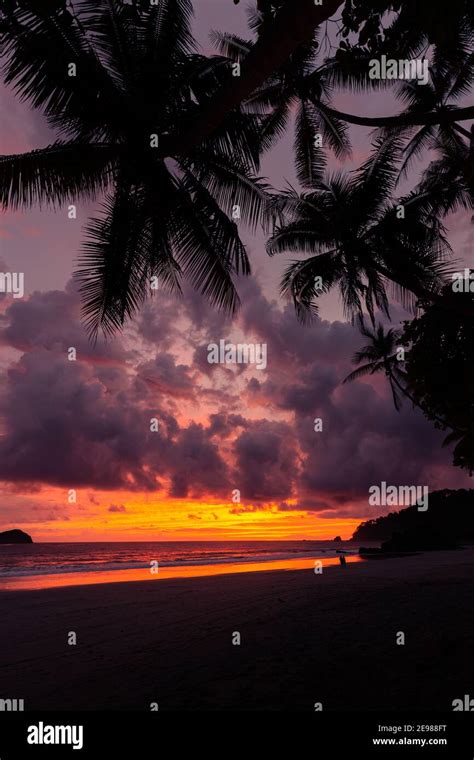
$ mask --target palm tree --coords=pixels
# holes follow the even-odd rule
[[[474,205],[474,126],[472,128],[469,142],[460,141],[446,142],[441,140],[433,145],[438,154],[437,158],[426,169],[418,186],[419,193],[427,195],[430,199],[434,209],[440,213],[446,214],[461,209],[472,209]]]
[[[386,330],[382,324],[377,324],[373,330],[365,326],[364,322],[360,319],[359,328],[361,333],[370,341],[353,355],[353,364],[359,364],[364,363],[351,373],[343,380],[343,384],[354,381],[363,376],[370,375],[383,371],[389,382],[395,409],[400,412],[401,406],[401,394],[410,400],[412,404],[426,414],[425,410],[410,391],[407,384],[408,376],[402,367],[404,360],[399,359],[398,352],[400,345],[401,333],[392,328]],[[453,432],[448,435],[443,445],[465,437],[466,432],[443,419],[431,412],[432,419],[439,423],[443,429],[450,428]]]
[[[472,89],[474,73],[474,54],[470,52],[465,60],[457,67],[445,60],[432,63],[429,69],[429,81],[425,84],[421,84],[417,81],[402,81],[397,85],[396,94],[408,107],[401,114],[402,122],[399,126],[388,125],[380,130],[381,137],[390,137],[395,134],[405,140],[403,148],[404,155],[400,171],[401,177],[405,177],[415,158],[420,158],[426,150],[435,149],[446,157],[466,149],[464,138],[470,139],[470,133],[455,121],[414,125],[409,124],[410,117],[418,114],[455,112],[455,101],[461,97],[467,95]],[[403,123],[405,117],[408,123]]]
[[[435,7],[431,0],[399,2],[395,13],[391,0],[382,0],[375,5],[367,4],[366,0],[351,0],[342,13],[341,43],[333,59],[326,61],[328,84],[347,87],[355,91],[366,90],[368,85],[366,72],[369,59],[385,55],[389,58],[414,60],[425,57],[429,50],[431,80],[428,86],[404,83],[397,87],[395,93],[407,106],[406,110],[395,116],[381,117],[360,116],[342,112],[325,103],[318,103],[327,113],[348,123],[371,127],[393,129],[417,126],[426,127],[417,138],[426,142],[433,126],[440,125],[440,130],[452,131],[453,129],[466,136],[466,132],[455,120],[472,119],[474,115],[474,106],[455,107],[453,101],[471,92],[474,70],[474,56],[472,48],[474,17],[471,0],[454,0],[448,15],[440,3]]]
[[[353,363],[358,364],[364,363],[351,373],[343,380],[343,384],[354,381],[363,376],[370,375],[383,371],[389,382],[394,405],[398,412],[401,408],[400,392],[411,398],[400,382],[404,376],[400,361],[397,356],[397,349],[399,345],[400,333],[392,328],[385,330],[382,324],[375,326],[373,330],[367,328],[361,319],[359,327],[362,334],[369,339],[369,343],[354,354]]]
[[[86,321],[93,336],[101,328],[107,333],[123,325],[148,293],[150,277],[157,276],[162,286],[179,292],[182,277],[188,277],[213,303],[232,312],[239,306],[232,275],[250,272],[249,261],[230,213],[237,205],[242,216],[253,228],[268,212],[268,187],[256,177],[260,151],[281,128],[281,115],[270,113],[263,126],[259,107],[267,100],[275,105],[277,96],[284,104],[299,101],[297,161],[300,177],[306,185],[322,180],[323,156],[313,149],[313,129],[327,130],[327,140],[336,152],[345,150],[344,125],[314,106],[329,81],[326,70],[309,71],[316,28],[342,5],[342,0],[327,0],[319,7],[311,0],[299,0],[297,14],[288,0],[259,1],[263,16],[257,18],[258,40],[243,59],[241,77],[231,77],[229,60],[221,56],[206,58],[196,53],[190,30],[191,0],[162,0],[154,7],[144,0],[129,5],[120,0],[50,0],[47,5],[29,0],[5,0],[0,14],[5,80],[35,107],[42,109],[59,140],[41,151],[0,158],[0,197],[4,206],[27,207],[34,203],[58,204],[103,195],[103,214],[88,224],[87,241],[79,269]],[[366,16],[345,7],[345,22],[359,32]],[[376,282],[356,286],[360,294],[384,298]],[[470,25],[469,6],[461,0],[459,23]],[[255,111],[246,102],[253,94]]]
[[[336,174],[316,184],[315,188],[300,195],[292,189],[280,195],[276,203],[279,211],[285,218],[275,229],[267,244],[269,255],[290,251],[311,255],[306,259],[293,262],[285,273],[281,286],[282,294],[292,297],[298,315],[304,322],[317,312],[316,298],[338,285],[346,314],[352,319],[362,315],[365,306],[373,323],[376,306],[388,316],[389,308],[386,289],[388,284],[406,308],[414,308],[417,299],[431,300],[440,292],[449,268],[444,258],[450,250],[441,221],[433,214],[429,199],[412,192],[396,201],[391,199],[398,176],[397,162],[401,155],[401,144],[397,138],[387,139],[378,138],[373,154],[357,171],[349,175]]]
[[[319,19],[327,23],[322,45],[320,30],[311,20],[308,5],[301,0],[293,19],[303,20],[307,33],[288,58],[280,57],[280,64],[270,69],[267,64],[270,59],[268,44],[272,31],[284,19],[288,37],[297,38],[287,13],[292,3],[284,0],[257,0],[257,8],[249,11],[249,27],[257,36],[256,42],[229,33],[213,32],[212,37],[221,53],[243,62],[248,77],[254,69],[253,86],[238,89],[247,107],[267,114],[266,135],[269,145],[284,132],[291,106],[297,104],[297,126],[303,123],[324,135],[325,143],[342,157],[350,148],[347,132],[347,124],[406,130],[418,125],[432,131],[435,126],[448,132],[455,130],[466,136],[467,131],[456,122],[474,118],[474,106],[456,107],[451,101],[470,91],[474,69],[474,56],[472,52],[473,14],[468,0],[456,0],[456,6],[449,18],[433,12],[431,0],[420,0],[417,4],[402,2],[395,15],[389,0],[371,8],[362,0],[345,5],[340,19],[334,20],[340,41],[335,56],[317,62],[317,56],[330,40],[327,30],[328,14]],[[431,82],[440,97],[430,98],[421,86],[412,103],[403,88],[397,94],[408,103],[408,109],[395,116],[376,117],[358,116],[342,112],[331,106],[329,99],[335,86],[359,92],[391,86],[391,82],[369,79],[368,72],[370,60],[383,54],[389,57],[418,58],[425,55],[430,45],[432,50],[432,68],[438,72],[438,80],[445,80],[447,86],[440,92],[439,82]],[[312,153],[317,159],[317,168],[324,162],[324,152],[315,152],[308,136],[304,152],[300,150],[296,134],[296,148],[311,169]],[[303,174],[302,184],[306,183],[307,175]],[[301,171],[299,157],[296,168]],[[283,48],[280,40],[277,49]]]
[[[367,64],[371,57],[384,53],[397,57],[418,57],[433,45],[433,58],[449,67],[455,67],[465,60],[472,46],[474,19],[471,0],[454,0],[448,18],[442,6],[434,8],[431,0],[403,0],[394,8],[393,0],[380,0],[375,4],[362,0],[326,0],[318,6],[314,0],[257,0],[257,6],[261,14],[262,31],[257,42],[243,60],[242,75],[231,87],[217,93],[185,135],[179,138],[180,148],[187,148],[212,133],[226,112],[242,103],[267,82],[301,46],[310,43],[316,29],[329,20],[339,8],[343,12],[338,32],[342,37],[336,58],[331,64],[334,74],[334,83],[353,86],[357,89],[367,89]],[[457,109],[409,115],[410,124],[446,123],[474,118],[474,105]],[[323,108],[329,116],[351,123],[380,126],[407,120],[407,115],[374,119],[368,117],[354,117],[329,108],[324,104]],[[326,71],[326,81],[331,83],[330,72]],[[314,72],[316,80],[320,73]]]
[[[320,46],[320,36],[317,29],[312,38],[303,44],[246,99],[244,105],[246,112],[260,116],[263,120],[261,131],[262,147],[269,150],[284,133],[289,125],[291,113],[295,112],[294,156],[297,178],[302,185],[311,187],[323,176],[326,163],[325,148],[315,143],[315,135],[320,134],[323,139],[323,145],[328,146],[339,159],[351,153],[346,124],[315,105],[322,97],[329,98],[331,90],[326,78],[326,66],[315,67]],[[260,38],[275,14],[277,8],[272,4],[266,11],[258,10],[249,12],[249,27],[256,35],[256,41],[245,39],[234,34],[212,31],[211,37],[219,52],[237,62],[244,60],[259,43]]]
[[[165,158],[160,149],[161,142],[188,129],[204,105],[233,79],[229,60],[219,56],[208,58],[197,53],[190,29],[192,6],[190,0],[165,0],[156,6],[135,7],[116,2],[87,0],[68,8],[60,1],[47,8],[22,0],[14,10],[6,10],[2,19],[5,82],[13,85],[22,98],[44,111],[49,125],[55,129],[59,139],[44,149],[0,158],[0,201],[5,208],[28,207],[35,203],[56,206],[101,195],[103,213],[89,221],[78,273],[83,300],[83,312],[90,334],[95,337],[100,328],[108,335],[124,324],[150,292],[150,279],[156,277],[161,287],[178,292],[184,276],[217,306],[234,313],[239,303],[233,279],[235,274],[248,275],[251,267],[232,212],[237,207],[239,217],[253,228],[265,217],[268,201],[268,186],[257,177],[260,150],[259,119],[238,109],[228,114],[216,131],[191,151]]]
[[[327,59],[317,66],[317,58],[321,48],[318,33],[307,44],[303,45],[246,100],[245,108],[255,113],[266,114],[262,134],[264,148],[270,147],[286,129],[292,107],[296,106],[296,125],[294,151],[297,177],[303,187],[311,188],[323,179],[325,164],[325,151],[314,146],[314,136],[319,132],[338,158],[351,153],[346,122],[379,127],[380,146],[397,136],[401,150],[400,178],[406,175],[413,161],[429,150],[435,150],[439,156],[430,166],[417,190],[419,204],[424,203],[426,212],[445,214],[460,207],[473,208],[474,128],[469,132],[454,120],[458,113],[465,117],[464,110],[456,107],[456,100],[471,92],[474,75],[474,54],[472,50],[472,22],[463,3],[458,14],[453,14],[447,27],[427,22],[418,10],[402,6],[400,16],[387,26],[385,38],[377,38],[369,49],[360,48],[360,43],[367,43],[370,33],[368,23],[360,33],[358,48],[339,48],[336,57]],[[433,47],[428,83],[424,86],[415,81],[400,81],[395,88],[395,94],[408,107],[397,116],[360,119],[337,111],[327,104],[335,85],[358,91],[384,86],[391,86],[391,82],[379,82],[368,79],[368,65],[370,57],[383,52],[389,55],[395,41],[398,55],[410,57],[424,55],[428,43]],[[212,36],[220,52],[238,61],[244,60],[256,46],[264,29],[283,2],[258,3],[259,11],[249,13],[249,26],[257,35],[256,42],[226,33],[213,32]],[[415,203],[413,195],[408,201]]]

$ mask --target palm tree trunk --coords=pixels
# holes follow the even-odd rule
[[[461,134],[469,140],[471,140],[471,132],[467,130],[463,127],[457,123],[453,123],[452,126],[454,130]]]
[[[261,85],[277,70],[284,64],[300,45],[311,40],[317,27],[332,16],[345,0],[322,0],[322,5],[316,5],[314,0],[288,0],[275,19],[264,28],[255,45],[242,62],[240,76],[233,78],[232,84],[217,93],[194,122],[181,135],[174,135],[162,140],[161,153],[164,157],[189,155],[193,148],[209,137],[221,124],[228,113],[239,106],[255,89]]]
[[[372,127],[393,127],[419,125],[424,125],[449,124],[456,121],[468,120],[474,118],[474,106],[470,106],[463,108],[458,108],[442,111],[440,110],[414,114],[402,114],[394,116],[380,117],[368,117],[355,115],[341,112],[326,105],[317,100],[313,100],[314,104],[323,111],[329,115],[352,124],[356,125]]]

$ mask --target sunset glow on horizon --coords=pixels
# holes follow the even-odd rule
[[[105,493],[77,492],[77,503],[58,509],[58,500],[65,497],[64,492],[54,489],[35,494],[30,519],[25,515],[31,511],[23,507],[24,519],[5,524],[5,530],[19,527],[29,533],[35,542],[126,541],[192,541],[331,540],[338,534],[345,540],[350,539],[358,524],[368,516],[362,514],[361,518],[323,518],[292,505],[291,511],[280,511],[277,504],[259,505],[245,505],[219,502],[171,499],[159,499],[154,496],[115,492]],[[42,514],[41,520],[35,519],[34,512]]]

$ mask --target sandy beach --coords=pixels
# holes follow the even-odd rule
[[[459,551],[426,553],[401,559],[370,560],[345,567],[327,567],[321,575],[309,570],[264,572],[143,582],[119,583],[29,591],[4,591],[0,593],[0,697],[25,699],[25,709],[148,710],[155,701],[161,710],[314,710],[314,703],[321,702],[324,710],[450,710],[453,699],[474,693],[474,615],[473,594],[474,548]],[[68,633],[76,632],[77,646],[68,645]],[[241,646],[232,645],[234,632],[240,632]],[[405,633],[405,645],[396,645],[398,632]]]

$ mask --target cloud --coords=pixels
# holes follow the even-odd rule
[[[186,398],[193,399],[195,395],[195,386],[190,367],[182,364],[177,365],[174,358],[171,354],[163,352],[154,357],[154,359],[138,366],[137,371],[138,376],[145,382],[151,385],[153,389],[157,389],[160,393],[177,398]]]
[[[261,511],[268,511],[269,508],[265,505],[261,504],[257,504],[255,505],[248,505],[240,507],[236,507],[228,510],[229,514],[238,515],[260,512]]]
[[[210,309],[198,295],[179,300],[160,294],[142,313],[137,323],[111,341],[91,346],[80,323],[79,300],[73,284],[64,291],[35,292],[30,298],[9,305],[0,324],[2,344],[17,350],[4,375],[0,407],[4,430],[0,442],[0,478],[13,485],[32,484],[162,493],[174,498],[203,499],[229,498],[233,489],[240,489],[242,502],[231,514],[272,506],[282,511],[301,510],[330,517],[356,515],[366,509],[369,486],[383,480],[395,484],[417,484],[440,487],[453,481],[462,486],[467,477],[451,468],[449,452],[441,447],[442,434],[406,403],[400,414],[395,411],[383,377],[341,385],[351,368],[351,356],[366,340],[349,324],[319,320],[309,329],[298,324],[292,308],[267,301],[255,280],[242,283],[242,310],[234,324]],[[210,370],[210,365],[196,360],[206,343],[231,336],[268,343],[268,369],[261,373],[250,367]],[[67,347],[77,347],[77,361],[68,361]],[[314,418],[322,419],[323,431],[315,432]],[[150,430],[150,420],[159,419],[158,432]]]
[[[14,300],[7,310],[8,321],[2,333],[2,342],[20,351],[25,352],[36,348],[49,350],[59,355],[65,355],[70,347],[75,347],[78,361],[85,359],[103,364],[124,362],[130,356],[119,339],[94,345],[88,338],[80,319],[80,301],[75,282],[70,282],[64,291],[56,290],[44,292],[35,292],[27,299]]]
[[[161,490],[168,486],[173,495],[201,494],[221,483],[224,490],[226,482],[226,466],[204,425],[195,423],[182,427],[166,407],[170,397],[176,393],[192,396],[193,388],[186,366],[173,361],[171,356],[159,353],[149,364],[163,379],[163,389],[150,391],[137,373],[143,370],[143,362],[135,366],[122,360],[130,354],[118,338],[113,349],[106,344],[97,345],[92,356],[90,346],[77,361],[69,361],[64,348],[71,342],[70,337],[76,332],[78,347],[84,340],[78,320],[76,293],[36,293],[18,309],[15,303],[7,309],[2,339],[8,345],[25,350],[18,360],[10,365],[5,376],[5,388],[0,403],[4,432],[0,442],[0,478],[10,482],[42,483],[70,488],[84,486],[100,489]],[[157,434],[150,432],[150,419],[155,416],[160,418],[160,430]],[[117,359],[112,365],[104,359]]]
[[[191,423],[189,427],[181,431],[170,452],[168,463],[170,471],[172,467],[170,495],[177,498],[196,497],[203,490],[215,494],[223,494],[229,491],[230,485],[228,474],[228,468],[224,460],[220,455],[217,445],[210,441],[208,431],[198,424]]]
[[[288,498],[292,495],[294,486],[297,480],[299,464],[295,440],[290,426],[282,423],[260,420],[248,424],[247,429],[236,438],[234,449],[236,457],[235,488],[239,488],[243,499],[270,500],[276,500]]]

